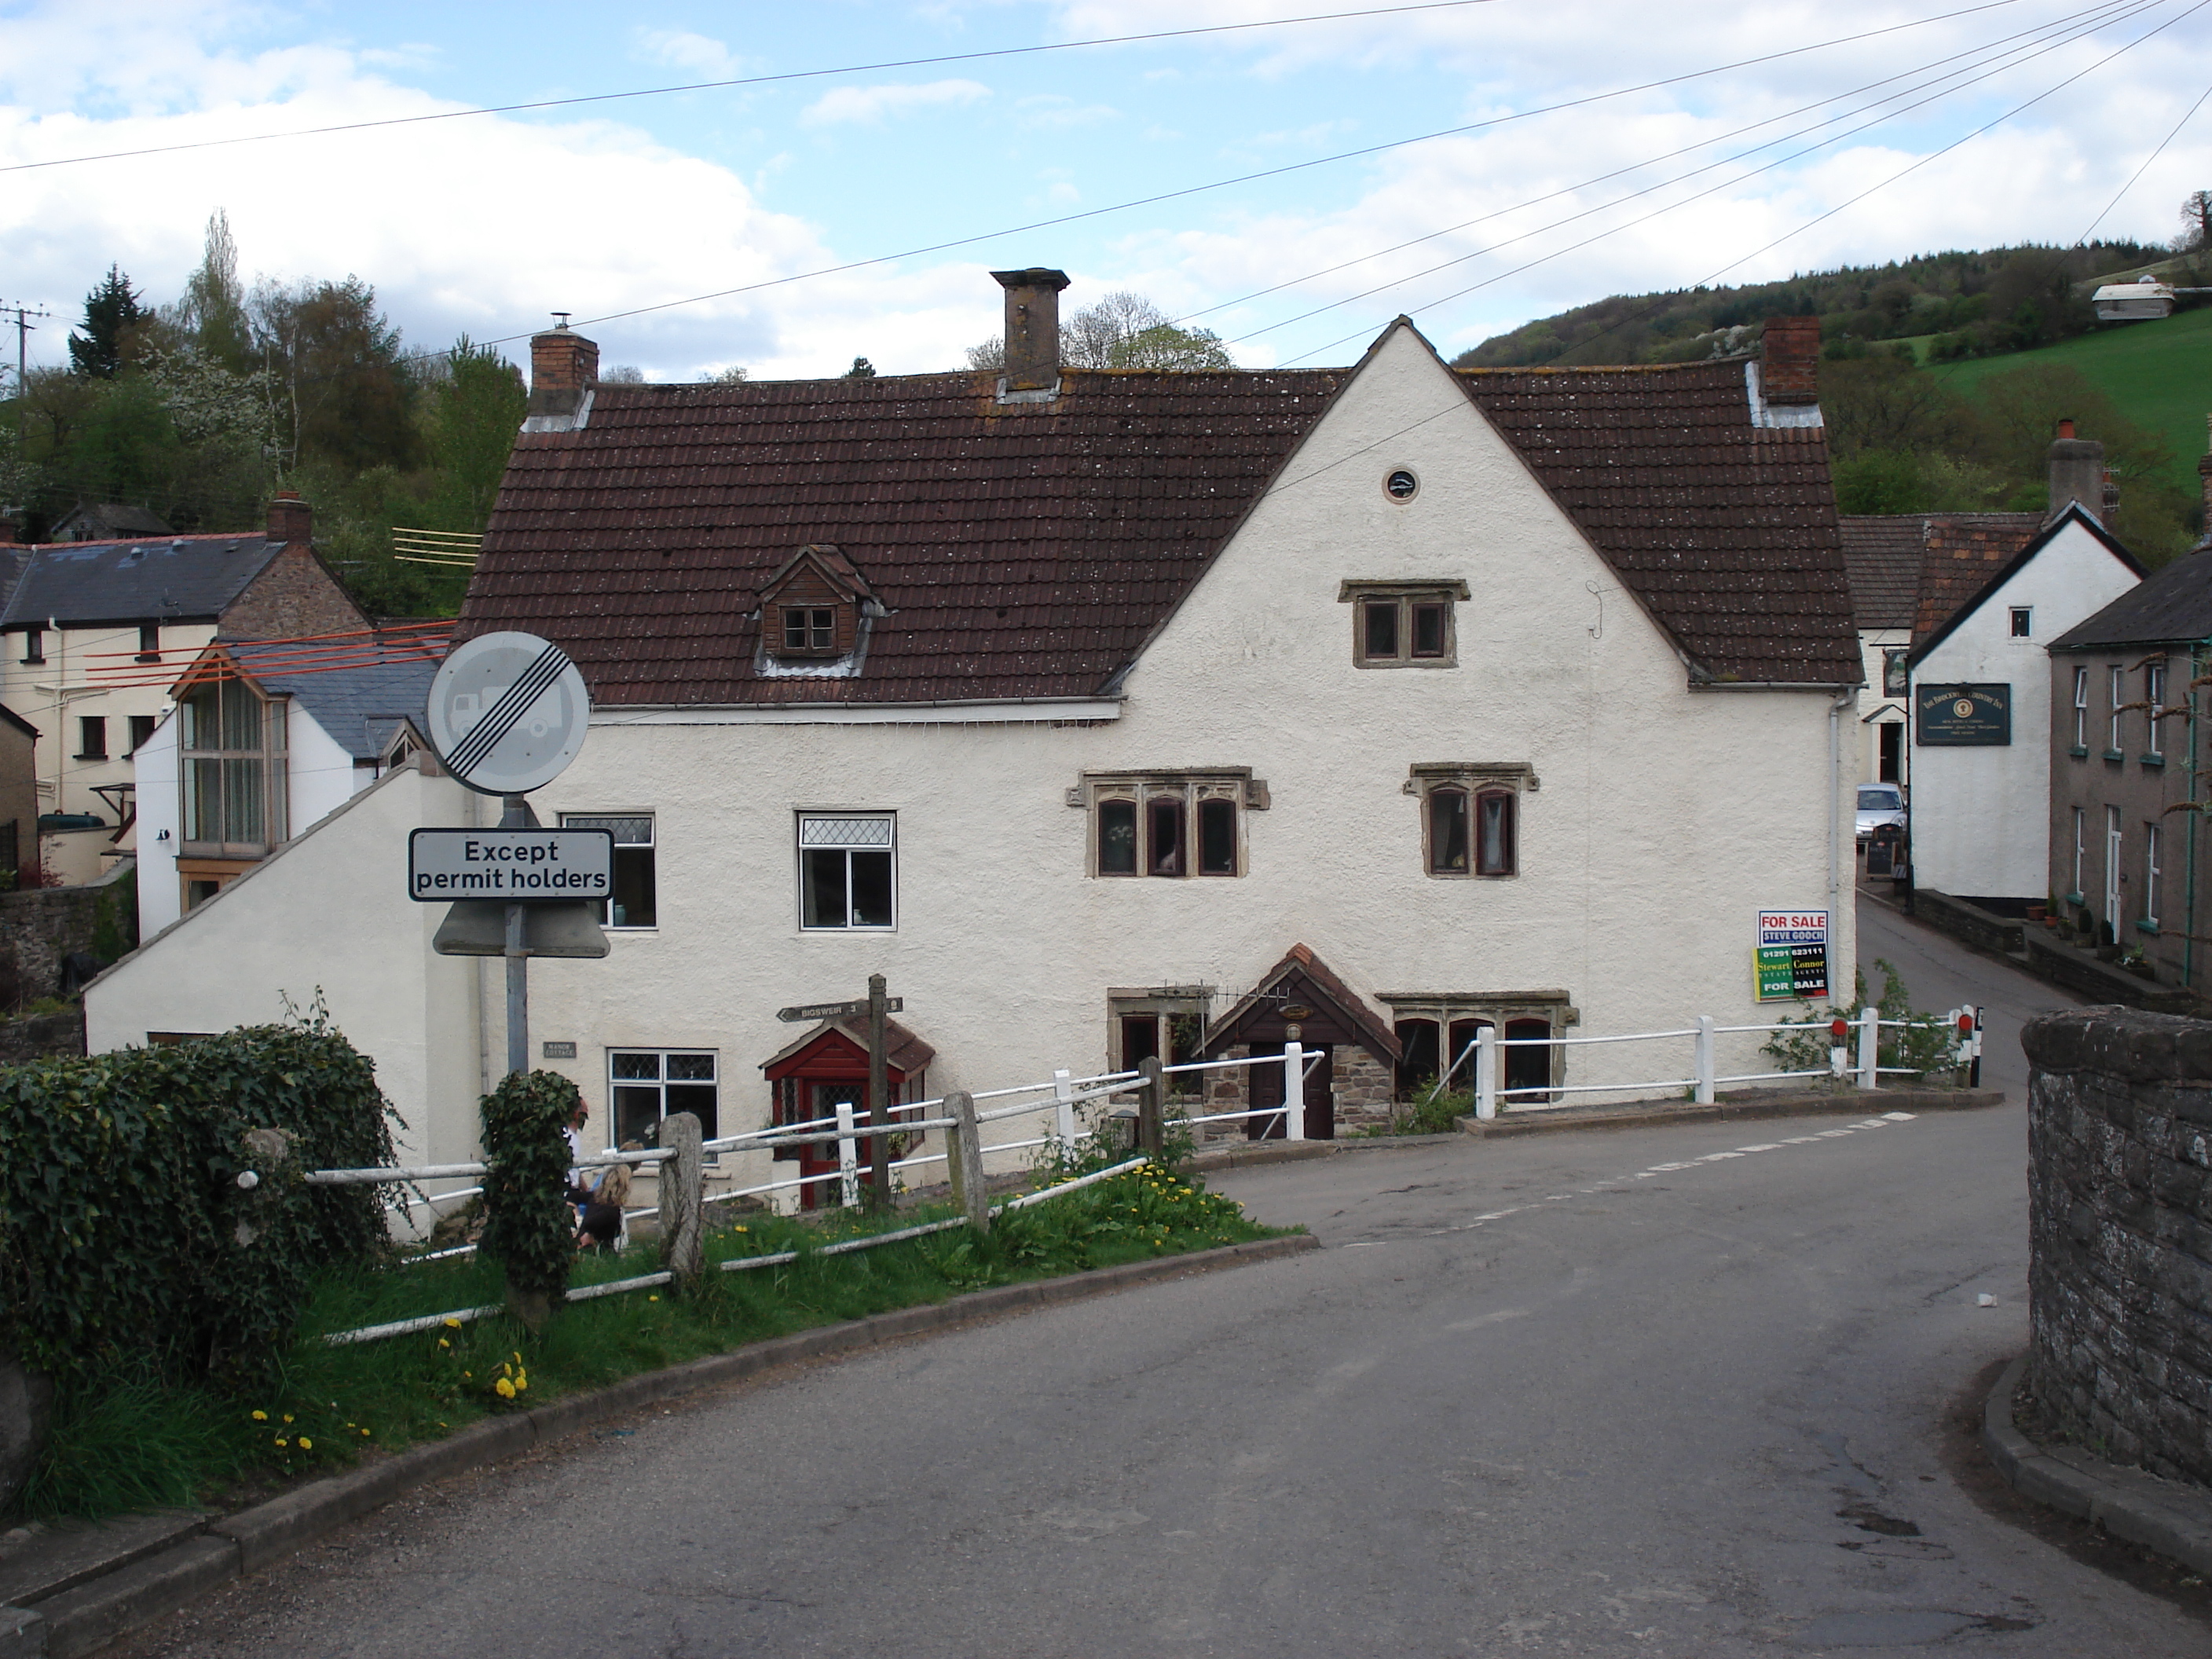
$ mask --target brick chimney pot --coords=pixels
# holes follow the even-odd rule
[[[283,545],[312,544],[313,518],[311,507],[296,491],[280,490],[271,501],[268,513],[266,535],[269,541]]]
[[[532,378],[527,415],[533,416],[573,417],[582,403],[584,394],[598,382],[599,348],[596,343],[563,326],[532,337]]]

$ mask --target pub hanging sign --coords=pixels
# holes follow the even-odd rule
[[[2010,744],[2011,687],[2009,684],[1916,684],[1913,690],[1916,722],[1916,742],[1922,746],[1999,746]]]

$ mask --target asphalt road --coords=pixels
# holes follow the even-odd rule
[[[1310,1224],[1324,1250],[974,1328],[787,1374],[415,1497],[131,1643],[131,1655],[902,1656],[1366,1656],[1917,1654],[1935,1646],[1984,1655],[2154,1659],[2212,1651],[2212,1628],[1993,1516],[1967,1488],[1954,1420],[1975,1376],[2024,1345],[2023,1114],[2015,1103],[1990,1111],[1582,1133],[1377,1152],[1240,1171],[1218,1182],[1265,1220]],[[1923,1006],[1975,994],[2012,1018],[2063,998],[1877,917],[1865,950],[1897,961]]]

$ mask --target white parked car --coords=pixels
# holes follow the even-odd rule
[[[1899,786],[1893,783],[1861,784],[1856,792],[1856,843],[1863,849],[1875,829],[1882,824],[1893,824],[1902,829],[1905,823],[1904,795]]]

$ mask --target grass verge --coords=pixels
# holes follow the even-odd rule
[[[519,1409],[757,1340],[1002,1285],[1275,1236],[1190,1179],[1146,1168],[996,1219],[986,1240],[961,1229],[848,1255],[819,1256],[821,1245],[951,1214],[941,1206],[884,1218],[813,1223],[758,1216],[714,1230],[705,1241],[708,1268],[694,1291],[678,1295],[667,1286],[565,1304],[536,1335],[503,1316],[365,1344],[330,1346],[325,1334],[502,1300],[497,1267],[468,1258],[331,1273],[319,1280],[290,1342],[258,1376],[234,1389],[170,1382],[146,1365],[116,1365],[64,1392],[46,1445],[17,1506],[27,1516],[94,1518],[167,1505],[240,1506],[302,1477],[328,1473],[371,1453],[441,1437],[491,1413]],[[572,1286],[648,1273],[659,1267],[650,1246],[580,1261]],[[797,1249],[791,1264],[738,1272],[720,1271],[722,1261]]]

